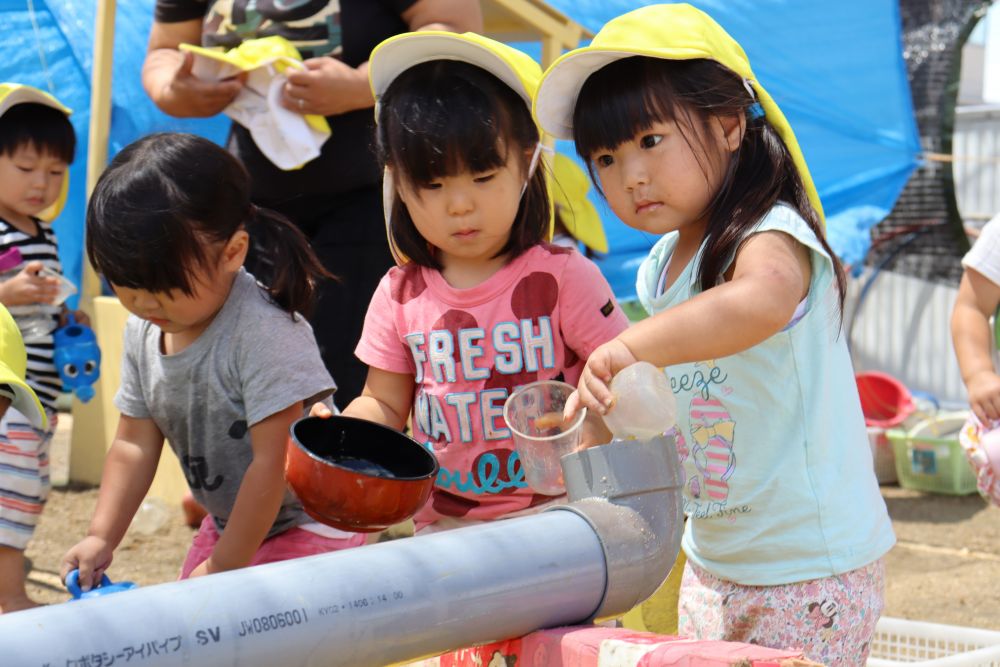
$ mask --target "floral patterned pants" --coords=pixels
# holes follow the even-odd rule
[[[719,578],[688,562],[681,581],[679,609],[679,634],[700,639],[735,641],[755,644],[773,648],[801,648],[806,658],[830,667],[860,667],[865,665],[876,624],[884,606],[885,580],[884,561],[880,559],[864,567],[835,576],[783,585],[767,586],[742,585]]]

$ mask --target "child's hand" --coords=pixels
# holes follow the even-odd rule
[[[1000,419],[1000,377],[994,372],[984,370],[971,377],[968,382],[967,389],[971,408],[976,416],[982,423],[987,424],[993,420]]]
[[[325,404],[321,402],[317,402],[310,408],[309,415],[318,417],[327,418],[333,416],[332,410]]]
[[[580,378],[577,391],[572,394],[567,402],[564,412],[565,417],[569,419],[583,406],[602,415],[613,405],[613,396],[608,386],[613,376],[622,369],[638,361],[626,345],[616,338],[596,348],[589,357]]]
[[[67,309],[62,311],[60,314],[60,322],[59,320],[60,327],[68,325],[69,317],[71,314],[77,324],[83,326],[91,326],[89,315],[82,310],[75,310],[71,311]]]
[[[104,573],[112,562],[113,550],[105,539],[95,536],[87,536],[68,551],[63,558],[60,571],[64,583],[69,572],[75,569],[79,570],[79,584],[82,591],[88,591],[99,584]]]
[[[2,283],[0,296],[0,300],[4,305],[11,306],[45,303],[51,303],[57,297],[59,290],[59,279],[37,275],[44,266],[42,262],[35,260],[27,263],[25,267],[14,277]]]
[[[211,574],[223,571],[221,568],[213,567],[211,557],[210,557],[198,565],[191,571],[188,578],[194,578]]]

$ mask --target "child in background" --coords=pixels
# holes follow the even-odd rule
[[[1000,215],[989,221],[983,228],[978,239],[962,261],[964,271],[953,310],[951,324],[953,343],[973,414],[961,431],[959,440],[977,475],[977,486],[982,495],[993,503],[1000,505],[1000,480],[992,469],[982,437],[1000,424],[1000,378],[996,364],[995,331],[990,322],[1000,305]],[[1000,453],[991,451],[995,460]]]
[[[391,38],[374,49],[368,66],[378,107],[377,145],[387,174],[390,202],[387,209],[390,242],[404,263],[386,273],[370,305],[356,355],[370,367],[364,391],[343,413],[402,429],[412,413],[413,436],[435,453],[442,467],[430,500],[415,516],[416,532],[439,530],[531,512],[556,499],[528,488],[501,408],[516,387],[539,380],[560,379],[575,384],[586,355],[628,325],[598,268],[575,250],[544,243],[550,227],[550,208],[544,173],[536,168],[542,144],[530,114],[530,100],[542,70],[528,55],[477,34],[424,31]]]
[[[67,115],[71,112],[50,95],[27,85],[4,83],[0,85],[0,255],[13,252],[23,258],[12,262],[21,268],[8,277],[0,278],[0,303],[7,307],[25,334],[27,357],[26,380],[41,400],[47,419],[44,427],[15,408],[8,411],[0,421],[0,613],[36,606],[25,593],[23,552],[34,531],[51,487],[49,475],[49,448],[57,422],[55,402],[62,385],[53,361],[53,333],[68,311],[52,303],[58,295],[61,270],[55,234],[48,222],[57,215],[64,201],[68,182],[67,171],[75,153],[75,133]],[[77,310],[77,322],[87,323],[87,317]],[[49,270],[56,275],[40,275],[41,270]]]
[[[0,305],[0,419],[5,419],[8,412],[15,411],[34,429],[44,431],[47,427],[46,412],[35,393],[25,380],[27,356],[18,327],[6,308]],[[0,467],[16,473],[2,476],[4,486],[0,494],[0,537],[6,545],[9,541],[25,545],[33,533],[38,513],[24,498],[37,497],[40,480],[36,474],[15,474],[25,470],[25,461],[34,461],[22,455],[18,449],[0,442]],[[23,555],[24,547],[0,546],[0,614],[31,608],[39,605],[28,597],[25,587],[25,561]]]
[[[613,19],[588,46],[561,56],[543,76],[534,109],[543,129],[573,140],[614,212],[631,227],[662,236],[639,269],[637,285],[640,300],[651,315],[591,353],[567,413],[582,405],[603,413],[615,407],[607,384],[618,371],[641,359],[667,369],[678,404],[677,446],[686,474],[683,548],[687,558],[680,591],[679,628],[681,635],[803,649],[807,658],[829,665],[862,665],[884,601],[884,556],[895,540],[876,479],[841,319],[844,284],[842,268],[824,238],[820,202],[790,126],[754,75],[740,46],[711,18],[688,4],[649,6]]]
[[[310,308],[315,279],[325,274],[301,233],[283,218],[249,203],[249,178],[240,163],[221,147],[194,135],[163,133],[146,137],[121,150],[99,180],[88,207],[86,237],[88,257],[132,315],[126,324],[120,386],[114,402],[122,414],[104,468],[98,501],[87,537],[70,549],[63,559],[62,576],[77,567],[83,590],[99,582],[154,476],[165,436],[177,455],[195,497],[208,511],[182,567],[181,579],[364,544],[364,535],[340,532],[311,522],[286,487],[283,468],[290,425],[303,415],[303,406],[330,396],[336,386],[323,367],[310,325],[298,314]],[[270,249],[276,272],[271,286],[264,287],[242,268],[251,233],[260,239],[260,247]]]

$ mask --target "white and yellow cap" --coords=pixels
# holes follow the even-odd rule
[[[572,159],[558,152],[553,159],[553,180],[551,187],[553,204],[560,208],[560,218],[571,235],[587,247],[599,253],[608,253],[608,244],[601,219],[594,205],[588,200],[587,195],[590,189],[590,179]]]
[[[369,79],[374,98],[378,101],[393,81],[406,70],[421,63],[439,60],[454,60],[468,63],[484,69],[497,77],[522,97],[529,108],[542,74],[541,66],[527,54],[505,44],[472,32],[460,33],[428,30],[400,34],[383,41],[372,51],[369,61]]]
[[[442,60],[460,61],[476,66],[494,75],[518,94],[530,110],[542,73],[540,65],[527,54],[503,43],[472,32],[460,33],[430,30],[405,33],[388,38],[375,47],[369,59],[369,81],[376,104],[375,110],[377,120],[380,99],[395,79],[407,70],[421,63]],[[394,186],[391,174],[387,169],[383,177],[383,201],[387,235],[392,255],[400,266],[409,260],[395,244],[390,229],[391,208],[394,195]]]
[[[810,201],[822,220],[823,214],[822,205],[799,145],[790,125],[773,99],[756,79],[744,50],[720,25],[704,12],[688,4],[658,4],[644,7],[624,14],[608,22],[593,39],[590,45],[568,52],[555,61],[544,74],[534,101],[535,118],[544,131],[559,138],[572,139],[573,131],[572,120],[579,93],[584,83],[592,73],[616,60],[636,56],[642,56],[672,60],[706,59],[716,61],[742,77],[747,88],[763,108],[767,120],[782,138],[797,168]]]
[[[48,93],[28,85],[8,82],[2,82],[0,86],[0,117],[13,106],[25,103],[41,104],[59,110],[67,116],[71,115],[72,111]],[[63,209],[68,195],[69,181],[68,175],[63,181],[62,187],[58,197],[54,203],[39,214],[38,217],[46,221],[54,220]]]
[[[13,318],[5,307],[0,304],[0,385],[7,385],[13,391],[12,407],[29,419],[33,426],[40,429],[47,429],[47,418],[40,402],[35,393],[25,382],[27,357],[21,334]],[[0,394],[6,393],[0,388]]]

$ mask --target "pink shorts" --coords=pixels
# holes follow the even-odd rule
[[[742,585],[716,577],[687,561],[680,588],[678,631],[681,635],[698,639],[743,642],[778,649],[792,648],[804,651],[804,657],[830,667],[855,667],[866,663],[875,627],[884,606],[885,578],[884,563],[881,559],[864,567],[834,576],[782,585],[766,586]]]
[[[344,538],[326,537],[297,526],[265,540],[258,549],[250,563],[250,566],[310,556],[364,545],[368,539],[366,534],[356,533]],[[203,520],[184,561],[179,579],[187,579],[193,570],[210,556],[219,538],[212,516],[208,515]]]

